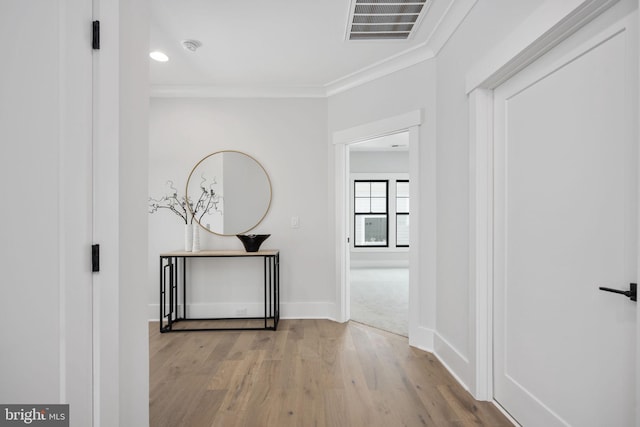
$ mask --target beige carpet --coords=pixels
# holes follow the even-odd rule
[[[408,336],[408,302],[409,272],[407,268],[353,268],[351,272],[350,292],[351,296],[351,319],[355,321],[404,336]]]

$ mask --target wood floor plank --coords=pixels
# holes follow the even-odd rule
[[[150,427],[210,427],[215,426],[272,427],[326,426],[330,427],[447,426],[511,426],[510,422],[491,403],[475,401],[455,380],[434,355],[408,346],[407,338],[351,322],[342,324],[326,320],[282,320],[277,331],[188,332],[159,334],[157,322],[150,324]]]
[[[206,390],[201,393],[201,398],[193,400],[193,404],[188,412],[183,419],[181,425],[185,427],[196,426],[209,426],[213,424],[218,415],[220,407],[227,392],[219,390]]]
[[[252,389],[257,380],[259,369],[264,358],[264,352],[261,350],[250,350],[245,353],[245,357],[241,360],[232,374],[228,388],[228,392],[221,406],[221,411],[235,412],[242,411],[247,409],[247,404],[251,396]]]
[[[285,348],[288,337],[289,331],[279,329],[278,331],[272,332],[274,344],[271,353],[266,356],[273,360],[282,360],[285,353]]]

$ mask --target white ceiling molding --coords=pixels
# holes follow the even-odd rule
[[[426,44],[422,44],[413,48],[366,67],[349,75],[340,78],[327,84],[324,86],[327,96],[331,96],[336,94],[361,85],[409,67],[434,57],[433,53]]]
[[[498,86],[567,38],[577,30],[615,4],[620,0],[547,0],[513,32],[471,68],[466,77],[466,90],[467,94],[478,88],[492,89]]]
[[[426,41],[418,45],[347,75],[317,87],[240,87],[185,85],[152,85],[150,97],[162,97],[169,98],[173,97],[228,98],[309,98],[328,97],[372,81],[435,57],[461,24],[478,0],[449,0],[446,10],[429,35]]]
[[[195,85],[152,85],[150,92],[151,98],[179,98],[183,97],[194,98],[324,98],[327,96],[326,91],[323,87],[243,87],[221,86]]]

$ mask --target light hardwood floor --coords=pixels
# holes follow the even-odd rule
[[[380,427],[411,426],[511,426],[507,419],[490,403],[476,401],[463,389],[431,354],[409,347],[406,338],[352,322],[342,324],[326,320],[281,320],[277,331],[186,332],[159,334],[157,323],[150,323],[150,427],[249,426],[264,427],[309,426]]]

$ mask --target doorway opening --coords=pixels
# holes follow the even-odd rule
[[[350,251],[354,224],[350,207],[353,202],[351,198],[350,148],[364,142],[384,136],[406,132],[408,136],[409,180],[411,184],[409,188],[412,221],[409,235],[408,269],[409,273],[408,308],[408,336],[410,345],[426,349],[432,347],[433,336],[427,328],[419,326],[421,321],[429,323],[435,298],[431,298],[430,286],[420,289],[421,266],[432,267],[432,252],[426,253],[426,260],[420,260],[420,168],[419,155],[422,114],[419,109],[403,114],[334,132],[332,142],[334,149],[335,218],[336,266],[336,319],[342,323],[351,319],[350,289],[351,261]],[[427,200],[434,196],[433,189],[426,186]],[[436,271],[430,268],[424,279],[431,285],[432,279],[429,273]],[[432,232],[430,220],[426,228],[428,236]],[[427,153],[431,153],[431,145],[427,144]]]
[[[351,319],[374,327],[408,337],[409,287],[410,216],[409,145],[409,131],[403,131],[366,140],[349,146],[349,234],[351,238],[349,242],[350,274],[349,287]]]

